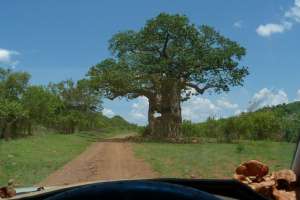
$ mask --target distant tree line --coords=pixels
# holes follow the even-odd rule
[[[30,74],[25,72],[15,71],[8,69],[0,68],[0,139],[8,139],[23,135],[32,135],[35,127],[42,127],[62,133],[68,134],[73,133],[78,130],[89,130],[104,127],[109,120],[101,114],[101,93],[91,89],[87,80],[83,79],[76,82],[70,80],[62,81],[58,83],[51,83],[47,86],[33,85],[29,84],[30,78]],[[125,124],[128,122],[115,116],[115,120],[119,123],[123,120]]]
[[[221,119],[208,118],[205,122],[193,124],[189,121],[184,121],[183,126],[183,131],[185,136],[190,136],[214,138],[219,141],[230,142],[238,140],[268,140],[279,141],[296,142],[299,136],[300,130],[300,102],[296,102],[290,104],[264,108],[254,112],[242,113],[238,116]]]
[[[36,85],[30,85],[30,74],[23,72],[0,68],[0,139],[8,139],[20,136],[28,135],[32,135],[35,130],[40,127],[61,133],[68,134],[84,130],[97,130],[109,127],[123,127],[132,128],[133,126],[119,116],[110,119],[102,115],[101,90],[95,90],[88,79],[83,79],[76,82],[70,80],[62,81],[58,83],[51,83],[46,86]],[[300,131],[300,101],[288,104],[280,105],[273,107],[267,107],[254,112],[242,113],[238,116],[221,119],[208,118],[204,123],[192,123],[189,121],[183,121],[182,129],[183,136],[188,137],[216,138],[218,141],[229,142],[246,139],[257,140],[269,140],[295,142],[298,138]]]

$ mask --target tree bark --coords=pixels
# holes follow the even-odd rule
[[[145,133],[145,135],[158,138],[177,137],[181,135],[181,126],[182,122],[181,111],[181,90],[178,80],[166,80],[162,82],[161,89],[157,91],[155,95],[147,96],[149,104],[148,113],[148,127]]]
[[[30,121],[27,126],[28,135],[31,135],[29,136],[33,135],[32,132],[32,125]]]
[[[161,104],[161,126],[159,130],[159,135],[165,137],[177,137],[181,135],[181,126],[182,122],[181,111],[181,91],[177,81],[176,80],[172,80],[172,81],[169,80],[164,82],[163,83],[162,97]]]
[[[6,141],[10,139],[11,139],[12,135],[11,134],[12,122],[8,122],[5,127],[3,133],[3,137],[5,141],[6,139]]]
[[[146,133],[146,134],[151,136],[152,137],[158,137],[160,132],[161,125],[162,125],[160,116],[155,116],[156,112],[158,115],[161,111],[160,106],[161,96],[158,94],[157,94],[150,97],[148,97],[149,106],[148,111],[148,129]]]

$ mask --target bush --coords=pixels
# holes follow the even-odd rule
[[[221,142],[233,142],[237,140],[266,140],[283,141],[294,142],[298,139],[300,132],[300,114],[296,115],[286,114],[286,115],[280,111],[275,112],[269,109],[264,109],[255,112],[243,113],[241,115],[224,119],[220,119],[216,120],[213,118],[208,118],[206,122],[198,123],[194,124],[190,121],[183,121],[182,128],[183,135],[187,137],[198,137],[215,138]]]
[[[236,131],[237,124],[235,122],[234,118],[228,118],[228,119],[224,121],[221,134],[218,135],[218,140],[220,140],[226,142],[233,142],[235,140],[239,139],[238,137],[238,133]]]
[[[193,124],[192,123],[190,120],[184,120],[182,124],[182,132],[183,136],[185,136],[190,137],[199,135],[199,131],[200,132],[197,127],[198,126],[196,126]]]

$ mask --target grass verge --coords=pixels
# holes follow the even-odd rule
[[[239,144],[214,143],[192,144],[179,144],[157,143],[138,143],[134,144],[134,149],[136,156],[143,159],[151,165],[154,170],[161,174],[162,177],[180,177],[189,178],[193,176],[200,178],[231,178],[234,172],[234,170],[241,162],[252,159],[257,159],[269,165],[272,170],[270,171],[285,168],[289,168],[292,161],[293,152],[295,148],[295,144],[264,141],[245,141]]]
[[[9,179],[14,179],[17,187],[26,186],[31,186],[39,182],[45,178],[51,173],[71,160],[86,149],[91,143],[102,139],[114,137],[125,134],[129,134],[129,131],[114,129],[116,130],[106,130],[100,133],[94,132],[84,132],[67,135],[50,133],[44,134],[39,134],[34,136],[12,140],[7,142],[0,140],[0,185],[6,185]]]

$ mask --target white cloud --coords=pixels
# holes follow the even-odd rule
[[[112,110],[107,108],[103,108],[102,112],[103,114],[104,115],[108,117],[112,117],[116,115],[115,114]]]
[[[3,62],[9,62],[10,60],[10,55],[11,57],[10,53],[11,54],[9,50],[1,49],[0,50],[0,61]]]
[[[183,119],[190,120],[194,122],[204,121],[209,117],[219,118],[223,118],[227,116],[232,115],[235,109],[239,108],[239,105],[231,102],[225,98],[223,97],[214,101],[210,100],[210,99],[199,96],[194,96],[189,100],[187,101],[182,104],[182,115]]]
[[[296,93],[296,97],[295,101],[300,101],[300,89],[298,89]]]
[[[268,24],[263,25],[259,25],[257,29],[256,30],[257,34],[264,37],[268,37],[275,33],[282,33],[292,28],[292,23],[286,21],[279,24],[270,23]]]
[[[294,2],[294,6],[292,6],[289,10],[285,12],[285,17],[289,18],[295,21],[296,22],[300,23],[300,0],[295,0]]]
[[[218,112],[220,109],[219,107],[215,105],[212,101],[206,98],[200,97],[192,97],[191,99],[187,101],[182,104],[182,113],[183,119],[185,119],[193,121],[193,122],[202,121],[206,120],[208,117],[217,117]]]
[[[145,123],[145,122],[147,119],[148,103],[148,99],[145,97],[138,97],[136,103],[135,103],[132,104],[130,114],[129,112],[129,117],[130,117],[132,121],[134,121],[138,123]]]
[[[295,0],[294,3],[295,4],[286,11],[285,12],[281,19],[281,23],[270,23],[263,25],[259,25],[257,29],[256,30],[257,34],[264,37],[268,37],[275,33],[282,33],[291,29],[294,23],[300,23],[300,0]]]
[[[234,112],[234,115],[240,115],[242,112],[242,110],[238,109]]]
[[[14,55],[18,55],[19,53],[15,51],[4,49],[0,48],[0,66],[1,64],[3,65],[10,66],[14,68],[18,63],[18,61],[12,59],[14,58],[12,58]]]
[[[236,28],[242,28],[243,23],[240,19],[239,21],[234,22],[233,26]]]
[[[233,113],[234,116],[241,115],[239,114],[244,113],[248,111],[245,109],[238,109],[234,111],[236,112]]]
[[[285,103],[288,103],[288,97],[286,93],[282,90],[274,91],[267,89],[269,88],[264,88],[259,91],[260,92],[255,93],[250,102],[250,104],[247,110],[250,111],[254,111],[260,108],[267,106],[272,106]]]
[[[232,103],[227,100],[223,98],[218,100],[217,101],[217,105],[222,108],[227,109],[235,109],[239,107],[238,104]]]

